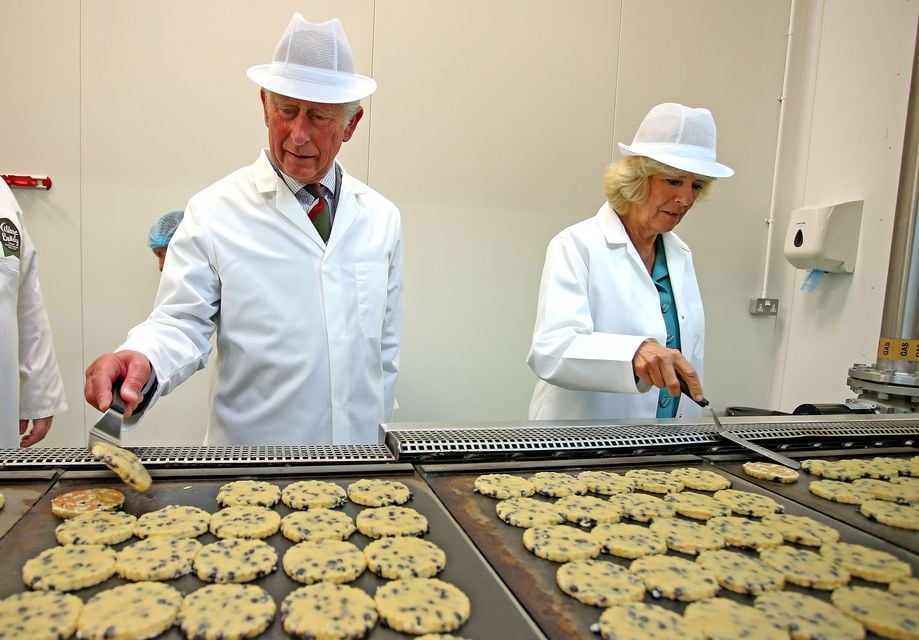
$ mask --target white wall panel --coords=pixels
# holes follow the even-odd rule
[[[728,405],[763,407],[771,370],[762,364],[771,358],[775,318],[749,316],[749,300],[760,296],[765,265],[766,224],[769,208],[785,52],[789,1],[774,2],[702,0],[690,3],[673,0],[625,2],[615,137],[628,143],[650,106],[667,100],[711,109],[718,129],[718,159],[735,170],[734,177],[717,181],[707,199],[699,202],[675,231],[690,245],[704,301],[706,328],[705,391],[718,410]]]
[[[600,175],[610,156],[618,51],[619,3],[597,0],[578,2],[560,11],[556,2],[520,0],[496,3],[479,0],[465,3],[413,1],[377,3],[373,73],[381,85],[374,104],[370,172],[371,184],[398,203],[403,213],[405,256],[405,323],[396,420],[449,420],[524,419],[535,378],[525,363],[534,321],[538,285],[547,241],[562,228],[594,214],[603,200]]]
[[[79,69],[79,5],[75,3],[25,3],[5,2],[0,13],[0,76],[3,80],[0,103],[0,172],[50,176],[54,182],[51,190],[13,189],[24,212],[27,228],[39,253],[39,275],[54,337],[55,348],[62,371],[69,409],[54,418],[52,429],[44,444],[60,446],[83,442],[83,323],[81,300],[81,199]]]
[[[802,179],[802,191],[787,198],[796,207],[855,199],[865,200],[856,268],[854,274],[827,274],[815,292],[807,293],[800,290],[807,272],[793,269],[778,255],[785,277],[787,326],[776,371],[776,392],[773,402],[779,408],[790,411],[803,402],[840,402],[854,395],[846,385],[847,369],[855,363],[874,364],[886,283],[890,242],[919,8],[916,2],[895,2],[870,5],[854,0],[834,0],[823,3],[815,17],[820,46],[812,53],[817,62],[811,73],[813,91],[801,108],[811,116],[788,134],[804,141],[795,165]],[[783,240],[788,217],[786,210],[779,238]]]

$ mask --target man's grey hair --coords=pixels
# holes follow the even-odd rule
[[[351,120],[357,113],[361,108],[360,100],[344,103],[344,116],[346,123],[350,123]]]
[[[345,127],[346,127],[361,108],[360,99],[356,101],[342,103]],[[275,96],[281,95],[264,88],[263,88],[261,90],[264,92],[268,100],[273,103]]]

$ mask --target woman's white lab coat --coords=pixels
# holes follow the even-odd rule
[[[398,368],[402,310],[402,259],[401,224],[398,209],[380,194],[344,173],[331,235],[326,247],[299,202],[277,175],[263,152],[252,166],[238,170],[192,198],[170,246],[153,313],[145,322],[132,329],[121,349],[139,350],[151,360],[159,386],[152,400],[169,392],[207,362],[210,346],[208,340],[216,325],[220,361],[207,444],[336,444],[377,442],[379,423],[391,419]]]
[[[51,329],[40,288],[36,252],[23,224],[21,210],[7,184],[0,179],[0,448],[19,448],[19,420],[54,416],[67,409],[61,376],[53,347]]]
[[[636,382],[631,360],[640,345],[649,338],[666,345],[666,329],[656,288],[616,212],[606,203],[595,216],[561,231],[549,244],[541,281],[535,328],[527,362],[539,378],[529,408],[530,420],[585,420],[655,418],[659,391]],[[704,319],[702,303],[689,248],[675,233],[663,233],[668,268],[678,314],[682,352],[701,376],[704,347]],[[682,397],[678,417],[699,416],[698,406]]]

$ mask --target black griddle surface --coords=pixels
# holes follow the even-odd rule
[[[431,487],[548,637],[555,639],[596,638],[590,631],[590,626],[598,621],[602,609],[583,604],[563,593],[557,586],[555,576],[559,564],[534,556],[522,544],[523,529],[505,524],[494,513],[497,500],[473,493],[473,482],[478,475],[485,473],[509,473],[526,477],[550,467],[512,464],[502,465],[422,465],[420,469]],[[825,523],[827,518],[807,507],[773,493],[691,456],[684,456],[681,463],[655,464],[662,458],[652,457],[614,461],[567,461],[567,467],[552,465],[552,470],[574,473],[584,470],[605,470],[623,473],[629,469],[650,468],[663,471],[689,466],[702,468],[719,474],[732,481],[732,488],[767,495],[785,506],[785,513],[808,516]],[[877,538],[846,524],[834,521],[828,523],[840,531],[841,541],[860,544],[889,552],[910,564],[914,575],[919,575],[919,557],[903,549],[891,547]],[[688,603],[653,598],[647,593],[643,601],[661,606],[681,614]],[[786,583],[785,590],[803,593],[828,601],[829,591],[807,589]],[[718,595],[751,606],[755,597],[738,594],[722,589]],[[630,560],[602,554],[599,558],[628,568]],[[848,584],[886,588],[886,586],[853,578]],[[668,555],[694,560],[695,556],[668,551]],[[736,552],[755,557],[755,552],[726,547]],[[693,491],[707,496],[713,492]],[[631,524],[648,524],[622,519]],[[548,501],[552,499],[533,496]]]
[[[4,494],[5,505],[0,511],[0,539],[4,536],[33,506],[45,492],[53,486],[56,473],[49,471],[38,471],[27,474],[13,474],[5,472],[0,472],[0,493]]]
[[[839,503],[822,498],[811,493],[808,488],[810,482],[822,478],[808,474],[802,470],[796,483],[784,484],[749,477],[743,472],[742,465],[747,459],[740,460],[733,456],[711,459],[717,467],[769,491],[776,493],[786,499],[805,505],[831,519],[843,522],[889,543],[913,553],[919,552],[919,531],[903,529],[879,523],[862,515],[858,505]],[[799,459],[850,459],[858,457],[870,458],[877,457],[901,457],[919,454],[916,450],[908,451],[897,449],[882,453],[874,452],[869,455],[858,456],[852,451],[831,451],[808,454],[797,454],[792,457]]]
[[[541,638],[540,634],[519,605],[503,586],[424,482],[409,465],[392,465],[387,469],[355,474],[353,470],[339,468],[338,473],[285,476],[276,472],[265,477],[260,475],[203,478],[198,476],[163,479],[154,474],[154,486],[146,493],[137,493],[111,480],[111,474],[78,472],[75,478],[68,473],[22,518],[0,542],[0,598],[25,589],[21,577],[21,567],[26,560],[57,544],[53,528],[61,521],[51,514],[50,500],[60,493],[89,486],[107,486],[124,491],[126,498],[125,511],[136,516],[170,504],[193,505],[210,512],[217,511],[216,495],[220,485],[232,479],[261,479],[273,482],[281,488],[297,480],[318,479],[334,482],[345,488],[352,481],[367,477],[383,477],[404,482],[415,496],[405,505],[425,514],[431,531],[423,537],[441,547],[447,554],[447,566],[437,577],[458,587],[467,594],[471,602],[471,617],[456,633],[473,638]],[[286,638],[280,618],[280,603],[287,594],[302,585],[287,577],[280,565],[283,554],[293,544],[278,532],[265,540],[278,551],[278,568],[272,574],[248,583],[259,585],[271,594],[279,608],[274,621],[261,638]],[[207,584],[192,574],[167,582],[186,595]],[[378,586],[387,582],[366,570],[359,579],[348,584],[362,589],[372,596]],[[73,592],[85,601],[97,592],[129,582],[115,576],[98,585]],[[385,627],[379,622],[367,637],[373,640],[388,640],[413,637]],[[356,532],[347,540],[362,548],[372,540]],[[353,518],[364,508],[349,501],[342,509]],[[159,637],[172,639],[183,637],[176,626]],[[213,534],[207,533],[197,538],[203,545],[217,540]],[[293,511],[281,503],[272,508],[283,516]],[[138,540],[133,538],[113,547],[119,549]]]

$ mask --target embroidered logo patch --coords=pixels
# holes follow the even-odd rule
[[[2,244],[3,252],[3,256],[14,256],[20,259],[21,241],[21,233],[11,219],[5,218],[0,218],[0,244]]]

